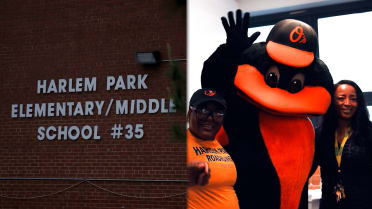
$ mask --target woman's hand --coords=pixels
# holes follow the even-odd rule
[[[207,184],[208,184],[210,176],[210,170],[207,162],[198,161],[195,161],[188,163],[187,166],[189,177],[189,184],[192,185],[198,185],[203,186]]]

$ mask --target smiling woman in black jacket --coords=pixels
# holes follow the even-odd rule
[[[355,82],[347,80],[342,80],[336,84],[331,105],[323,120],[321,127],[317,135],[316,161],[320,166],[322,182],[322,198],[320,204],[320,209],[364,209],[371,208],[370,195],[372,191],[372,127],[361,89]]]

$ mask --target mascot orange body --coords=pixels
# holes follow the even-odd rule
[[[224,94],[228,107],[222,130],[218,133],[220,140],[236,164],[238,177],[235,187],[238,196],[240,208],[281,209],[299,209],[301,195],[310,172],[314,154],[314,130],[308,116],[325,114],[331,100],[330,94],[333,84],[332,78],[325,64],[313,54],[317,51],[317,36],[313,29],[305,23],[295,20],[283,20],[276,24],[270,33],[266,42],[252,44],[259,34],[247,37],[249,16],[246,12],[242,21],[241,10],[237,10],[236,23],[231,12],[228,15],[229,23],[225,18],[221,18],[227,34],[227,42],[219,47],[204,64],[202,75],[202,87],[214,88]]]

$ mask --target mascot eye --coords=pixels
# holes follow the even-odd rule
[[[296,93],[303,89],[304,85],[304,83],[305,77],[303,73],[299,73],[295,75],[290,82],[288,89],[289,92],[292,93]]]
[[[279,83],[280,75],[278,68],[275,66],[271,66],[267,72],[266,71],[265,81],[267,85],[273,88],[277,87],[278,83]]]

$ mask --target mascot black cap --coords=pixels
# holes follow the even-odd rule
[[[266,50],[269,56],[275,61],[288,66],[297,67],[305,67],[309,65],[313,62],[314,58],[314,54],[317,49],[317,37],[316,33],[313,28],[309,25],[303,22],[297,20],[291,19],[287,19],[279,22],[274,26],[269,35],[266,41]]]

